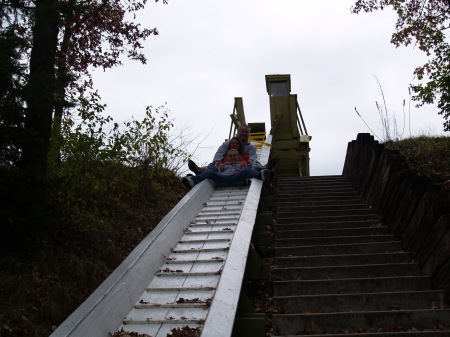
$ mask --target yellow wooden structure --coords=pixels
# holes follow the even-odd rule
[[[249,140],[256,144],[257,149],[258,147],[260,149],[266,138],[266,134],[265,123],[263,122],[246,123],[245,114],[244,112],[243,101],[241,97],[235,97],[234,102],[233,112],[234,113],[230,114],[231,120],[230,130],[228,139],[235,135],[240,125],[247,125],[251,128],[251,132],[249,136]]]
[[[296,94],[291,94],[291,84],[290,75],[266,75],[266,86],[270,101],[271,127],[270,133],[272,136],[272,147],[271,156],[280,159],[275,173],[279,176],[310,176],[309,157],[310,150],[309,143],[311,139],[307,132],[305,124],[301,113]]]
[[[279,159],[276,170],[277,176],[310,176],[309,155],[310,150],[309,143],[312,138],[308,134],[298,102],[296,94],[291,94],[291,84],[290,75],[266,75],[266,87],[269,95],[270,105],[272,145],[271,157]],[[261,147],[266,138],[265,122],[250,123],[246,123],[242,97],[235,97],[233,112],[230,116],[231,120],[229,139],[235,134],[240,125],[247,124],[251,129],[250,140],[255,143],[257,147]]]
[[[231,119],[231,123],[229,135],[228,139],[232,139],[230,138],[235,135],[240,125],[242,125],[246,124],[245,116],[242,97],[235,97],[234,100],[233,112],[230,115]]]

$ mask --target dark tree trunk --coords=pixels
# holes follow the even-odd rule
[[[37,0],[35,10],[35,21],[33,29],[33,45],[30,57],[30,68],[29,81],[27,91],[27,106],[25,127],[26,139],[22,149],[21,168],[30,171],[36,179],[45,178],[47,171],[47,161],[51,132],[55,92],[55,56],[57,45],[59,18],[57,5],[59,0]]]
[[[57,69],[55,86],[55,93],[56,101],[53,121],[52,126],[52,158],[50,159],[60,163],[61,157],[60,153],[62,138],[61,131],[64,109],[67,104],[66,91],[69,81],[69,75],[67,69],[67,59],[68,47],[72,32],[72,22],[66,19],[66,24],[64,28],[64,35],[59,52],[56,57]],[[74,2],[68,2],[71,4]]]

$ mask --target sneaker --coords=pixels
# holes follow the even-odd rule
[[[193,188],[195,184],[191,177],[183,177],[182,180],[182,182],[189,190]]]
[[[196,163],[191,160],[188,160],[188,168],[193,172],[196,174],[202,173],[201,172],[201,171],[197,165],[196,164]]]
[[[270,180],[270,171],[267,169],[263,169],[260,173],[261,177],[261,180],[264,182],[269,182]]]
[[[279,160],[278,158],[271,158],[268,162],[266,166],[266,167],[268,170],[272,170],[272,169],[276,168],[276,166]]]

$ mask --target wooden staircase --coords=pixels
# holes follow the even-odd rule
[[[418,266],[389,232],[388,227],[380,221],[381,217],[365,204],[357,193],[342,176],[322,176],[318,177],[279,177],[276,200],[277,208],[277,222],[275,228],[275,268],[272,273],[274,280],[274,303],[281,308],[282,313],[271,316],[280,336],[308,335],[323,336],[347,336],[352,333],[362,337],[371,336],[450,336],[450,310],[444,303],[442,291],[431,289],[430,279],[422,275]]]

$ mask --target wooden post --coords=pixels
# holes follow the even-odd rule
[[[297,95],[290,93],[291,87],[290,75],[266,75],[266,85],[270,100],[270,107],[272,128],[271,130],[273,149],[271,156],[279,159],[276,172],[277,175],[285,175],[310,176],[309,157],[309,142],[312,138],[306,134],[306,127],[297,102]]]

